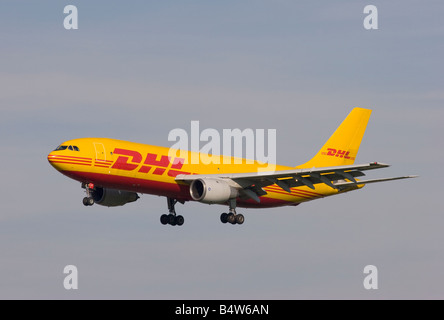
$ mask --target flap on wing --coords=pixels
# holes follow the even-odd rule
[[[252,190],[253,189],[242,189],[241,192],[241,196],[245,196],[254,200],[258,203],[260,202],[260,200],[259,196],[260,196],[257,192]],[[267,193],[264,190],[265,194]],[[264,195],[263,193],[262,195]]]

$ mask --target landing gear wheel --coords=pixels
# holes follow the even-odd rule
[[[227,222],[231,223],[232,224],[236,224],[236,218],[234,214],[233,213],[229,213],[227,217]]]
[[[226,213],[222,213],[220,217],[221,222],[225,224],[228,222],[228,214]]]
[[[184,217],[180,215],[175,217],[175,221],[176,225],[180,226],[183,225],[184,221]]]
[[[240,225],[244,223],[245,219],[243,215],[241,214],[237,214],[235,217],[235,219],[236,223]]]
[[[170,225],[175,226],[176,224],[176,216],[172,214],[169,214],[168,217],[169,221],[168,222]]]
[[[160,220],[161,224],[165,225],[169,223],[169,219],[168,215],[164,214],[162,216],[161,214]]]
[[[91,197],[84,197],[83,200],[83,204],[86,206],[92,206],[94,203],[94,199]]]

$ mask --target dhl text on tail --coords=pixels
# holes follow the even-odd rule
[[[80,182],[86,193],[82,203],[86,206],[97,204],[107,206],[120,206],[138,199],[138,193],[162,196],[167,197],[168,213],[161,215],[161,224],[181,225],[185,222],[183,216],[176,214],[175,207],[176,202],[197,201],[209,204],[223,204],[228,206],[228,212],[221,214],[220,218],[223,223],[242,224],[245,218],[236,212],[236,207],[261,208],[294,205],[304,202],[363,188],[364,184],[416,177],[411,176],[366,180],[357,180],[365,175],[363,171],[388,167],[387,164],[377,162],[354,165],[354,162],[372,110],[360,108],[354,108],[325,144],[313,158],[304,164],[294,167],[275,165],[271,171],[263,171],[263,163],[253,161],[236,164],[221,155],[219,161],[208,161],[209,155],[195,153],[190,151],[172,152],[180,156],[172,156],[170,148],[142,144],[105,138],[85,138],[70,140],[63,143],[48,155],[48,160],[53,167],[63,174]],[[196,163],[187,160],[192,158],[199,159]]]

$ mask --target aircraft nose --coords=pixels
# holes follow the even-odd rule
[[[53,151],[49,153],[47,157],[49,163],[56,169],[58,169],[58,166],[56,162],[56,156]]]

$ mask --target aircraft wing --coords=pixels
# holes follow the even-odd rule
[[[388,167],[389,165],[383,163],[374,162],[366,164],[304,169],[295,169],[264,172],[236,173],[200,175],[178,175],[175,181],[182,181],[188,183],[198,179],[222,179],[230,182],[235,187],[241,190],[243,194],[259,202],[259,197],[268,193],[263,188],[270,185],[276,184],[285,191],[291,193],[290,188],[304,186],[314,189],[316,184],[324,183],[332,188],[339,190],[343,190],[352,187],[369,183],[408,178],[411,178],[415,176],[409,176],[361,181],[357,181],[356,178],[365,175],[363,171]]]

